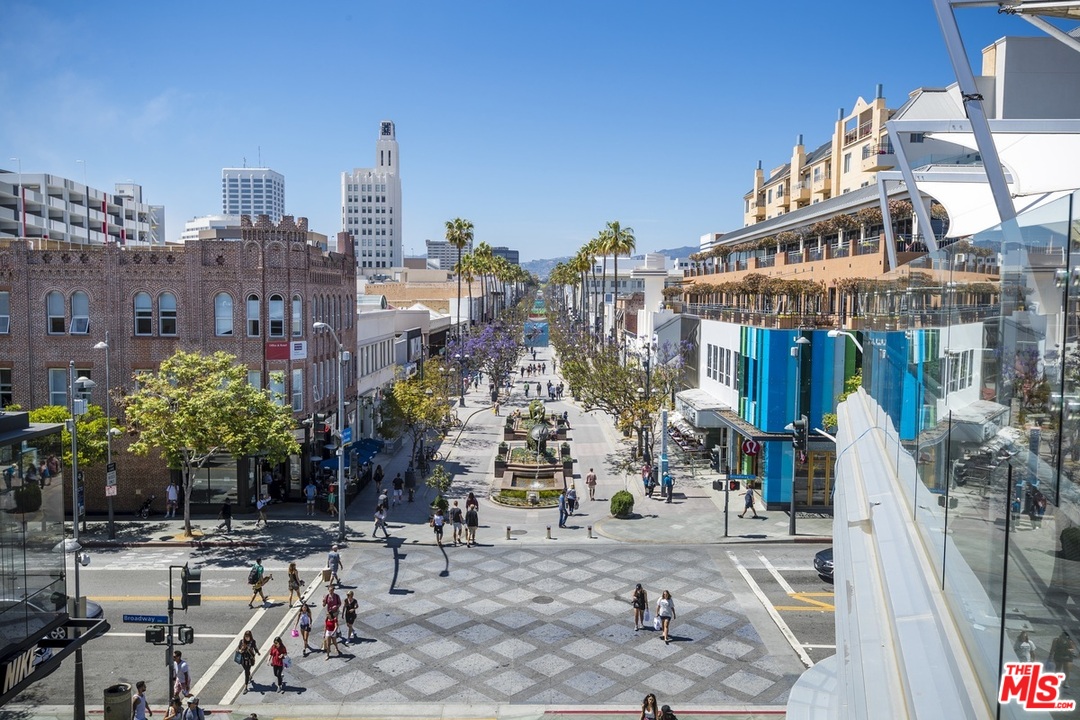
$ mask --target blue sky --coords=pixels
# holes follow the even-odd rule
[[[88,182],[102,189],[130,179],[143,185],[145,201],[166,206],[168,238],[178,238],[184,220],[220,211],[220,168],[261,161],[286,176],[286,212],[310,218],[313,229],[331,235],[340,229],[340,171],[372,165],[380,120],[394,120],[401,153],[405,253],[423,255],[425,238],[442,239],[445,220],[459,215],[473,221],[477,240],[518,249],[523,260],[570,255],[614,218],[635,229],[639,252],[697,243],[702,234],[741,227],[741,196],[750,186],[758,159],[766,169],[785,163],[799,132],[811,148],[828,139],[836,113],[883,82],[889,107],[898,107],[914,87],[949,85],[954,79],[930,1],[633,2],[391,1],[330,2],[34,3],[6,0],[0,31],[0,167],[45,172],[82,180],[84,159]],[[961,27],[971,56],[1000,36],[1036,34],[1025,21],[985,9],[960,11]]]

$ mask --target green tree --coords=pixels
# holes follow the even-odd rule
[[[77,417],[76,424],[78,443],[78,462],[80,466],[88,466],[105,461],[107,454],[107,437],[108,423],[103,409],[97,405],[88,405],[86,413]],[[71,435],[67,428],[66,421],[71,417],[70,408],[62,405],[48,405],[28,411],[29,420],[34,423],[62,424],[62,461],[65,466],[71,467]],[[120,427],[114,420],[113,428]]]
[[[399,379],[394,383],[390,392],[385,394],[380,410],[381,422],[378,433],[385,438],[408,437],[411,443],[411,457],[416,457],[418,447],[427,432],[442,422],[452,408],[445,374],[436,359],[425,361],[423,374],[418,373],[407,379]]]
[[[292,432],[295,425],[290,408],[268,390],[249,385],[246,367],[235,362],[235,357],[222,351],[209,355],[179,351],[162,363],[158,372],[138,375],[139,390],[124,398],[123,405],[127,422],[137,435],[129,450],[136,455],[146,455],[155,448],[162,452],[170,466],[183,470],[185,492],[184,505],[185,534],[191,536],[190,505],[194,470],[203,467],[218,453],[228,453],[234,456],[265,455],[272,462],[279,462],[300,450]]]
[[[455,218],[445,222],[446,231],[445,236],[447,242],[457,249],[457,262],[455,268],[457,276],[457,298],[458,308],[455,322],[460,325],[461,314],[460,310],[462,271],[461,261],[462,257],[462,250],[471,243],[474,237],[474,226],[470,221],[460,218]]]

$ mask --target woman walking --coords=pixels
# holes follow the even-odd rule
[[[329,612],[325,622],[325,631],[323,648],[326,655],[325,660],[329,661],[330,655],[330,650],[331,644],[336,651],[339,658],[342,654],[337,641],[338,627],[338,621],[336,612]]]
[[[431,522],[438,547],[442,547],[442,542],[445,519],[441,509],[436,509]]]
[[[1035,654],[1036,647],[1034,641],[1031,640],[1027,631],[1022,631],[1016,642],[1015,649],[1018,659],[1022,662],[1035,662]]]
[[[666,643],[670,643],[670,624],[676,617],[675,609],[673,599],[669,591],[665,590],[657,603],[656,610],[656,615],[660,618],[661,622],[662,638]]]
[[[309,648],[309,638],[312,625],[312,619],[310,606],[301,600],[300,609],[294,625],[294,629],[299,625],[299,632],[304,644],[303,657],[307,656]]]
[[[655,694],[649,693],[643,700],[640,720],[658,720],[659,714],[659,710]]]
[[[248,629],[244,634],[237,648],[236,652],[240,658],[240,662],[244,671],[244,686],[243,693],[247,693],[252,684],[252,670],[256,662],[256,655],[260,654],[257,642],[254,640],[252,632]]]
[[[295,562],[290,562],[288,566],[288,585],[289,591],[288,606],[293,608],[293,594],[295,593],[298,602],[302,599],[302,587],[304,583],[300,578],[298,570]]]
[[[635,632],[644,628],[644,616],[648,605],[647,594],[640,583],[636,585],[632,595],[632,603],[635,627]]]
[[[269,652],[271,665],[277,682],[278,692],[285,693],[285,685],[283,675],[285,669],[289,663],[288,653],[286,648],[280,637],[275,637]]]
[[[343,610],[344,618],[347,628],[347,635],[346,640],[354,640],[356,636],[353,626],[357,618],[358,602],[355,598],[353,590],[349,590],[343,604]]]

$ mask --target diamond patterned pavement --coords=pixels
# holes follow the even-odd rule
[[[341,646],[345,656],[326,660],[320,651],[301,659],[297,639],[289,639],[295,663],[287,673],[287,684],[304,692],[264,693],[263,702],[301,704],[316,699],[353,702],[534,703],[635,705],[650,690],[672,705],[732,703],[783,704],[802,667],[795,657],[769,656],[760,633],[777,633],[771,624],[759,628],[741,611],[743,598],[736,598],[727,577],[736,577],[725,556],[710,549],[663,546],[596,546],[559,548],[541,546],[472,548],[408,545],[395,556],[387,548],[367,545],[343,579],[361,602],[357,630],[364,640]],[[648,591],[651,605],[664,588],[672,592],[678,613],[669,646],[653,631],[634,632],[628,597],[634,584],[641,581]],[[263,665],[256,678],[260,685],[269,686],[272,673]],[[246,702],[258,700],[258,693],[249,693]]]

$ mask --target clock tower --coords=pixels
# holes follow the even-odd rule
[[[376,150],[377,160],[376,171],[397,174],[398,170],[398,145],[396,141],[393,121],[381,121],[380,126],[380,132]]]

